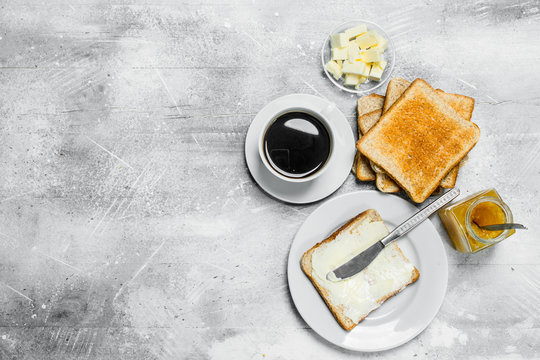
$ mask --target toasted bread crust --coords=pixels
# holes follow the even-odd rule
[[[362,135],[362,131],[360,125],[360,118],[366,114],[375,111],[381,111],[384,101],[384,96],[376,94],[370,94],[370,95],[362,97],[358,100],[357,106],[358,116],[358,138],[360,139]],[[371,168],[367,159],[361,153],[357,151],[355,166],[355,173],[358,180],[365,181],[371,181],[375,180],[375,173]]]
[[[348,331],[352,330],[355,326],[366,318],[372,310],[366,314],[356,323],[343,314],[343,310],[342,306],[335,306],[330,302],[328,292],[319,285],[312,275],[312,255],[315,250],[316,249],[323,244],[333,241],[341,231],[344,231],[348,226],[357,221],[369,221],[367,222],[383,221],[378,212],[372,209],[368,209],[348,221],[326,239],[318,243],[304,253],[301,259],[301,267],[303,271],[310,280],[324,301],[334,317],[341,327]],[[395,295],[409,285],[415,282],[419,276],[418,270],[413,265],[413,274],[409,282],[402,288],[392,293],[377,300],[377,303],[381,304],[389,298]],[[396,247],[403,258],[408,262],[408,260],[396,243]]]
[[[389,176],[401,186],[415,202],[423,202],[437,187],[445,175],[466,155],[479,139],[479,130],[476,125],[463,119],[455,110],[442,99],[428,83],[421,79],[417,79],[389,109],[378,122],[360,141],[357,147],[367,157],[387,172]],[[397,148],[397,143],[402,148]]]

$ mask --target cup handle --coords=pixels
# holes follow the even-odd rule
[[[336,104],[332,102],[330,102],[320,110],[319,113],[320,114],[326,119],[327,125],[332,134],[332,135],[336,141],[343,142],[343,139],[340,133],[336,131],[334,131],[335,129],[334,125],[331,121],[331,117],[330,116],[333,111],[337,108]]]
[[[336,108],[336,104],[332,102],[329,102],[326,106],[322,108],[319,112],[323,117],[328,118],[329,118],[331,112]]]

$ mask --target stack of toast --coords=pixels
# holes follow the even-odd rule
[[[399,78],[393,78],[388,85],[386,96],[372,94],[358,99],[358,121],[359,137],[353,170],[360,181],[375,181],[378,189],[383,192],[392,193],[404,189],[414,202],[420,203],[427,199],[437,188],[454,188],[456,181],[460,163],[479,140],[480,129],[470,121],[474,107],[474,99],[463,95],[447,93],[439,89],[435,90],[421,78],[412,82]]]

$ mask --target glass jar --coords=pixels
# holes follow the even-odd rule
[[[495,244],[507,238],[516,232],[514,229],[506,230],[492,231],[484,230],[478,227],[477,222],[481,225],[485,225],[497,223],[512,223],[513,219],[512,212],[502,199],[495,189],[489,189],[474,194],[458,202],[441,209],[438,213],[456,249],[461,252],[472,253],[482,250]]]

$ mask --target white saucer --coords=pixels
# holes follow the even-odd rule
[[[276,177],[267,169],[260,158],[258,150],[258,137],[269,117],[282,110],[297,107],[304,107],[315,111],[333,104],[326,100],[312,95],[302,94],[291,94],[274,100],[261,109],[252,122],[246,136],[245,147],[245,154],[247,165],[253,177],[260,187],[270,195],[285,202],[299,204],[314,202],[329,196],[341,186],[350,173],[355,154],[355,140],[351,127],[342,112],[335,105],[328,115],[337,130],[335,136],[332,155],[325,166],[328,167],[323,174],[313,180],[302,183],[291,183]]]
[[[308,325],[319,335],[335,345],[352,350],[370,352],[387,350],[406,343],[423,331],[437,314],[445,296],[448,276],[448,266],[446,254],[441,238],[431,222],[427,220],[402,238],[398,239],[397,243],[412,264],[416,266],[420,273],[419,279],[400,293],[389,299],[352,330],[348,332],[341,328],[308,278],[301,270],[300,261],[302,255],[314,245],[327,237],[349,219],[367,209],[372,208],[379,211],[390,231],[418,210],[415,206],[399,197],[374,191],[359,191],[338,196],[322,204],[307,218],[298,231],[291,246],[288,262],[288,281],[292,299],[299,312]]]

